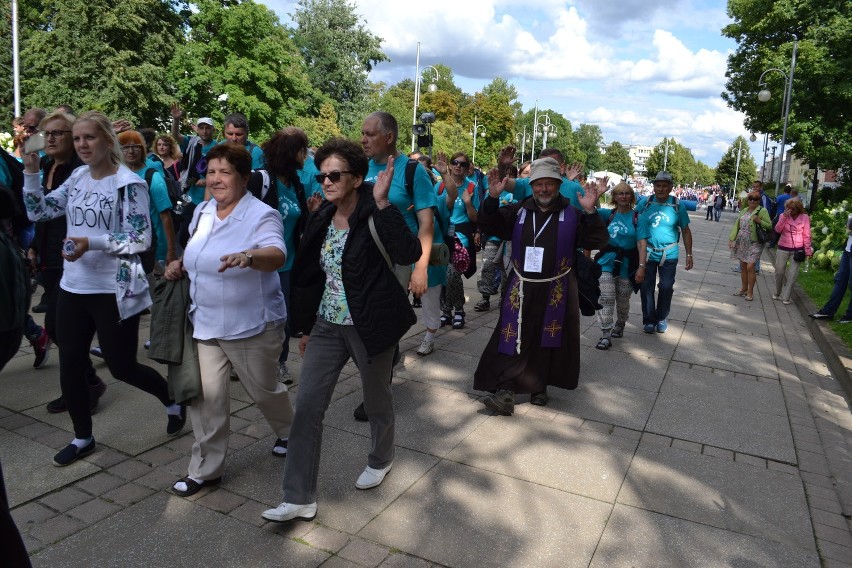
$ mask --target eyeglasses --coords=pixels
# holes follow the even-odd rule
[[[66,133],[70,133],[72,130],[51,130],[49,131],[43,131],[45,138],[54,138],[58,139],[63,137]]]
[[[34,133],[38,131],[38,126],[36,125],[31,125],[23,124],[22,127],[25,131],[30,133]]]
[[[315,174],[315,178],[319,184],[323,184],[327,178],[332,184],[338,182],[341,178],[342,174],[355,174],[351,171],[334,171],[327,173],[321,173]]]
[[[122,151],[126,152],[135,151],[142,151],[143,147],[140,145],[131,144],[133,145],[126,145],[121,147]]]
[[[463,168],[469,167],[470,163],[467,161],[463,161],[455,159],[451,161],[451,165],[465,167]]]
[[[756,202],[761,200],[760,199],[759,197],[748,197],[747,199],[748,201],[752,201]]]

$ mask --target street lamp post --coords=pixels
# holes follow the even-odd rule
[[[786,138],[790,108],[792,96],[792,86],[796,64],[797,50],[798,39],[794,39],[789,74],[778,68],[771,68],[764,71],[759,77],[758,86],[764,88],[758,92],[758,99],[762,102],[767,102],[771,97],[771,92],[765,88],[766,84],[763,79],[766,74],[772,71],[781,73],[785,78],[785,83],[784,96],[782,102],[782,111],[783,125],[779,156],[782,162],[776,178],[776,187],[775,191],[777,195],[781,180],[785,151]],[[774,157],[773,159],[773,168],[774,166]]]
[[[668,138],[665,138],[665,147],[664,160],[664,164],[663,171],[667,171],[667,161],[669,153],[669,142]],[[671,149],[674,150],[674,148]]]
[[[775,172],[775,156],[776,146],[774,145],[772,146],[771,147],[771,152],[770,173],[770,179],[772,179],[775,175],[774,170]]]
[[[741,153],[742,139],[740,139],[738,148],[737,155],[734,185],[732,193],[732,197],[736,194],[738,179],[738,173],[740,165]]]
[[[478,125],[477,117],[475,113],[473,126],[469,134],[473,137],[473,144],[471,161],[474,166],[476,162],[475,159],[477,140],[478,136],[484,137],[486,133],[486,127]]]
[[[524,125],[523,130],[523,134],[516,134],[515,137],[516,142],[520,140],[522,147],[520,160],[519,164],[524,163],[525,148],[527,135],[526,132],[526,125]]]
[[[542,139],[541,148],[539,154],[545,147],[548,139],[552,139],[556,137],[557,133],[557,129],[555,125],[551,123],[549,115],[545,113],[542,119],[535,122],[533,129],[533,149],[531,152],[530,158],[532,161],[535,157],[534,151],[535,147],[535,140],[540,130]]]
[[[417,124],[418,120],[418,108],[420,100],[420,92],[422,79],[421,74],[428,69],[434,72],[435,76],[434,82],[428,84],[428,92],[436,92],[437,88],[436,81],[441,80],[436,68],[432,66],[426,66],[421,70],[419,62],[420,60],[420,41],[417,44],[416,66],[415,85],[415,90],[412,126]],[[412,131],[411,150],[413,153],[416,148],[416,135]]]

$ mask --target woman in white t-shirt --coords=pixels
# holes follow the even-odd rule
[[[185,411],[170,398],[166,381],[156,370],[136,362],[140,313],[151,304],[146,278],[138,255],[149,247],[151,235],[148,194],[144,181],[123,165],[120,148],[108,117],[92,110],[77,118],[72,127],[74,148],[85,165],[76,169],[62,185],[45,196],[39,180],[39,158],[37,154],[25,155],[25,204],[31,221],[41,221],[65,215],[67,222],[67,236],[63,243],[64,268],[57,302],[56,331],[59,347],[61,390],[73,422],[75,439],[54,457],[54,466],[66,466],[95,450],[89,395],[85,372],[90,343],[97,331],[105,362],[113,376],[158,398],[166,407],[168,418],[167,434],[175,435],[184,427]]]

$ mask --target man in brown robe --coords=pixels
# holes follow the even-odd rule
[[[533,162],[530,177],[533,194],[519,203],[499,207],[498,198],[504,188],[505,180],[490,179],[489,195],[483,202],[479,214],[479,225],[484,232],[512,242],[512,264],[514,269],[501,304],[500,320],[484,351],[474,376],[474,388],[494,393],[484,398],[485,405],[503,415],[510,415],[514,412],[515,394],[532,394],[531,402],[540,405],[547,404],[546,386],[550,385],[567,389],[577,388],[579,373],[579,316],[577,280],[573,269],[578,248],[599,249],[608,244],[608,234],[603,220],[596,212],[598,197],[605,188],[606,182],[578,197],[582,209],[578,209],[559,193],[561,178],[559,164],[552,158],[542,158]]]

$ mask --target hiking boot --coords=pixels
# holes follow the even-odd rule
[[[474,306],[474,310],[478,312],[484,312],[490,310],[490,299],[483,298],[478,302]]]
[[[514,411],[515,397],[513,391],[502,389],[485,397],[483,400],[484,405],[488,408],[495,411],[500,415],[511,416]]]

